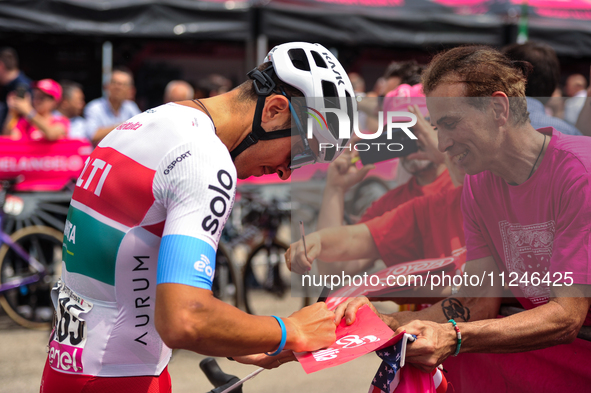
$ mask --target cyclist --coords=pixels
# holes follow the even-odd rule
[[[171,388],[167,367],[172,348],[181,348],[212,356],[232,356],[241,361],[271,368],[279,365],[292,352],[280,350],[308,351],[326,347],[335,340],[334,314],[321,303],[299,310],[287,318],[252,316],[214,298],[211,291],[217,244],[234,201],[236,179],[275,173],[286,181],[296,167],[317,162],[329,162],[337,156],[335,149],[315,152],[311,147],[323,142],[344,145],[348,140],[337,138],[338,129],[314,128],[310,144],[301,126],[293,136],[289,125],[297,110],[290,103],[291,97],[320,98],[332,105],[348,103],[347,110],[355,110],[353,89],[340,62],[327,50],[318,44],[290,43],[276,46],[266,57],[266,62],[248,73],[250,80],[231,91],[208,99],[167,104],[144,112],[119,126],[100,143],[88,160],[76,184],[66,224],[64,239],[62,278],[52,293],[57,312],[57,319],[49,346],[49,353],[41,384],[41,392],[101,392],[113,389],[135,392],[169,392]]]

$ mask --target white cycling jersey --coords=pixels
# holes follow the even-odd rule
[[[54,334],[50,343],[49,364],[58,371],[108,377],[159,375],[168,363],[171,352],[162,341],[154,326],[156,284],[170,282],[210,289],[215,269],[215,253],[222,230],[235,201],[236,171],[227,149],[215,134],[214,127],[209,117],[194,108],[171,103],[141,113],[119,126],[102,141],[88,159],[76,185],[67,219],[63,247],[62,279],[52,293],[58,316]]]

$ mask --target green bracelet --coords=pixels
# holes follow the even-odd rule
[[[456,350],[453,356],[457,356],[459,354],[462,340],[461,337],[461,333],[458,326],[454,319],[450,319],[448,322],[452,323],[454,328],[456,332],[457,338],[457,345]]]

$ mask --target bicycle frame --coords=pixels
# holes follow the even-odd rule
[[[26,278],[13,280],[0,286],[0,293],[26,285],[35,283],[41,280],[46,274],[46,269],[41,263],[31,256],[18,244],[12,241],[11,237],[2,230],[3,208],[4,194],[1,198],[2,203],[0,205],[0,246],[5,244],[14,251],[34,269],[36,273]],[[0,192],[5,194],[6,190],[1,190]]]

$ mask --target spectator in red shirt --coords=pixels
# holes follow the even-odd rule
[[[363,223],[380,216],[417,197],[435,194],[454,187],[451,179],[444,163],[444,155],[434,148],[427,154],[423,151],[427,148],[424,143],[419,143],[421,152],[413,154],[400,159],[400,163],[407,171],[413,175],[409,181],[389,191],[370,206],[362,217],[359,223]],[[344,212],[344,196],[347,190],[362,180],[374,166],[366,165],[361,168],[351,165],[352,156],[356,154],[345,151],[339,158],[329,165],[327,176],[327,183],[324,193],[317,226],[318,230],[342,226],[342,219]],[[343,271],[347,274],[354,274],[371,268],[379,255],[372,257],[367,256],[362,259],[348,258],[337,263],[328,263],[318,260],[318,270],[320,274],[335,274]],[[410,107],[420,121],[414,129],[423,128],[428,131],[433,129],[424,118],[418,107]],[[402,98],[398,94],[412,89],[401,89],[407,85],[403,85],[387,96]],[[402,110],[399,108],[388,108],[389,102],[394,106],[394,100],[385,101],[384,111]],[[419,89],[413,89],[413,96],[424,97]]]
[[[52,141],[66,137],[69,129],[69,120],[63,116],[55,116],[52,113],[57,107],[62,95],[62,88],[57,82],[51,79],[43,79],[33,85],[33,95],[32,100],[27,92],[24,97],[18,97],[16,93],[11,93],[7,98],[7,104],[10,110],[9,116],[14,116],[19,118],[14,128],[6,128],[2,131],[4,135],[10,135],[11,139],[29,141],[48,140]],[[7,121],[6,125],[14,122]]]
[[[306,254],[301,240],[291,245],[286,254],[286,260],[290,269],[297,273],[303,273],[309,270],[314,259],[322,259],[325,264],[340,265],[337,261],[363,260],[382,258],[388,266],[415,260],[450,256],[465,246],[462,215],[460,205],[465,171],[445,156],[445,162],[449,170],[452,186],[434,193],[417,197],[380,216],[356,225],[325,228],[306,236]],[[437,150],[437,141],[435,133],[416,107],[410,110],[419,118],[415,132],[423,149],[420,157],[427,158]]]

